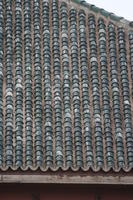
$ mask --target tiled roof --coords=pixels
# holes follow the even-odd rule
[[[112,20],[120,22],[125,23],[131,27],[133,27],[133,21],[129,21],[120,16],[115,15],[114,13],[110,12],[107,11],[102,8],[100,8],[94,5],[88,3],[84,0],[70,0],[79,4],[80,4],[85,7],[91,11],[95,12],[96,13],[100,13],[98,14],[105,16],[103,17],[110,18]]]
[[[116,172],[122,169],[126,171],[133,169],[133,34],[132,29],[128,24],[111,18],[100,13],[93,12],[91,9],[76,3],[63,0],[14,0],[0,0],[0,169],[3,170],[11,169],[16,170],[20,168],[23,170],[29,169],[34,170],[40,169],[43,171],[50,169],[54,171],[58,169],[67,170],[71,169],[75,171],[79,169],[86,171],[91,168],[94,171],[103,170],[108,172],[111,168]]]

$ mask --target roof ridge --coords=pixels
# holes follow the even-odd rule
[[[75,3],[80,4],[83,6],[87,7],[91,10],[96,13],[100,13],[102,15],[107,18],[107,17],[111,17],[109,18],[114,21],[120,22],[127,25],[132,28],[133,28],[133,21],[128,20],[123,17],[117,15],[102,8],[98,7],[93,4],[91,4],[87,2],[85,1],[87,0],[69,0]]]

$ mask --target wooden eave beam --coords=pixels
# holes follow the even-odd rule
[[[77,176],[57,175],[17,175],[6,175],[2,174],[1,176],[0,174],[0,182],[1,184],[6,183],[24,183],[33,184],[37,183],[42,184],[79,184],[98,185],[133,185],[133,176],[117,176],[119,175],[113,176],[112,175],[106,176],[99,175],[95,176],[88,176],[90,175],[85,176],[75,175]]]

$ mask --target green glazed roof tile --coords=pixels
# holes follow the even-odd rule
[[[129,22],[131,23],[128,25],[131,25],[129,26],[133,28],[133,22]]]
[[[111,12],[110,17],[111,19],[115,21],[119,21],[123,18],[121,17],[120,17],[112,13]]]
[[[100,11],[103,16],[107,17],[111,14],[109,12],[103,9],[100,10]]]
[[[91,5],[90,8],[91,10],[97,13],[101,10],[100,9],[94,5]]]

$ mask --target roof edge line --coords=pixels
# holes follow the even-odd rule
[[[96,13],[100,13],[103,17],[108,18],[108,17],[112,20],[118,22],[119,22],[125,25],[125,24],[129,26],[131,28],[133,28],[133,21],[128,20],[123,17],[117,15],[102,8],[96,6],[87,2],[84,0],[69,0],[69,2],[73,2],[74,3],[79,4],[84,7],[89,7],[87,8]]]

